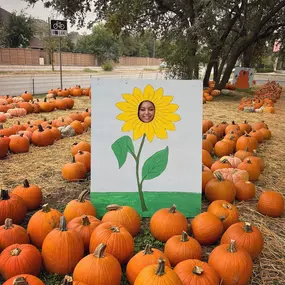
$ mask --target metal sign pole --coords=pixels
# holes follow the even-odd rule
[[[63,89],[62,82],[62,64],[61,49],[61,37],[59,37],[59,54],[60,68],[60,83],[61,89]]]

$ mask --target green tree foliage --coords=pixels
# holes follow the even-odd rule
[[[7,40],[4,41],[8,47],[13,48],[23,47],[24,48],[28,46],[30,41],[32,38],[34,33],[33,29],[32,18],[27,16],[21,11],[18,15],[16,12],[12,12],[11,15],[9,22],[7,25],[1,28],[3,30],[5,39]]]

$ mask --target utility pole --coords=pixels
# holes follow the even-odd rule
[[[61,89],[63,89],[62,80],[62,64],[61,49],[61,37],[59,37],[59,53],[60,67],[60,83]]]

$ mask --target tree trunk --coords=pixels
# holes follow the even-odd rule
[[[214,81],[217,82],[218,70],[218,59],[214,64]]]
[[[52,71],[54,71],[54,54],[52,50],[51,52],[51,59]]]
[[[216,82],[216,88],[220,90],[224,88],[227,82],[228,82],[232,72],[233,67],[234,68],[236,61],[238,57],[239,56],[231,56],[227,62],[227,64],[221,80],[218,84]]]
[[[246,49],[243,53],[242,57],[243,63],[243,67],[247,67],[249,68],[251,67],[252,57],[253,52],[254,48],[254,45],[252,45]]]

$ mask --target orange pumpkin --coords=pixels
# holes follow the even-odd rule
[[[107,285],[120,285],[121,281],[122,272],[120,264],[116,258],[109,253],[105,252],[106,246],[105,244],[101,243],[95,249],[94,253],[88,255],[79,261],[74,270],[73,275],[74,279],[78,281],[83,282],[88,285],[94,284]]]
[[[28,274],[19,274],[21,275],[14,276],[10,278],[10,279],[3,283],[3,285],[45,285],[40,279],[32,275]]]
[[[24,134],[19,134],[21,135],[16,135],[10,138],[9,149],[14,153],[24,153],[29,151],[30,145],[29,139],[26,137],[24,137]]]
[[[242,136],[237,140],[236,145],[236,150],[245,150],[243,149],[248,148],[248,151],[251,152],[252,152],[257,149],[258,143],[256,138],[251,136],[250,135],[246,133],[246,134]]]
[[[250,160],[252,159],[246,158],[240,165],[239,163],[238,169],[245,170],[247,171],[249,175],[249,179],[250,181],[254,181],[258,180],[258,179],[260,175],[260,166],[258,162],[254,162]]]
[[[165,243],[164,254],[166,255],[170,262],[172,266],[175,266],[180,262],[184,260],[191,259],[196,259],[200,260],[202,257],[202,249],[198,241],[191,237],[187,235],[185,231],[181,233],[183,234],[174,236],[167,240],[166,245]]]
[[[131,285],[133,285],[137,277],[141,270],[147,266],[154,264],[158,264],[158,258],[161,257],[165,260],[165,264],[169,267],[171,267],[171,265],[168,259],[163,252],[157,249],[151,247],[151,245],[147,244],[144,250],[139,252],[134,256],[131,258],[127,265],[126,270],[126,274],[128,281]]]
[[[194,237],[199,243],[203,245],[207,245],[215,243],[219,238],[221,235],[223,231],[223,224],[219,218],[215,215],[209,212],[205,212],[200,214],[199,214],[192,220],[191,225],[192,230]]]
[[[187,231],[188,225],[188,223],[186,217],[182,213],[177,210],[175,205],[174,205],[170,208],[164,208],[159,210],[154,213],[150,220],[150,230],[152,234],[156,239],[160,241],[165,242],[170,238],[175,235],[177,235],[184,231]]]
[[[242,201],[242,200],[246,201],[251,199],[255,197],[256,189],[255,190],[255,186],[252,182],[248,181],[240,180],[235,183],[236,189],[236,200]]]
[[[281,216],[284,212],[284,199],[282,195],[280,193],[272,191],[266,191],[261,194],[258,201],[257,208],[258,211],[263,214],[272,217],[277,217]]]
[[[63,213],[66,218],[67,223],[68,223],[72,220],[77,217],[81,217],[83,215],[90,215],[95,217],[96,215],[96,210],[92,203],[88,200],[86,200],[86,197],[88,193],[89,195],[89,190],[86,190],[82,191],[77,199],[72,200],[67,204]]]
[[[62,177],[67,180],[71,182],[73,181],[77,181],[85,179],[87,171],[86,166],[81,162],[76,162],[74,156],[73,159],[71,163],[68,163],[64,165],[61,171],[62,173]]]
[[[91,153],[91,147],[90,143],[83,141],[79,142],[80,143],[75,142],[72,146],[72,147],[71,151],[73,156],[75,156],[78,152],[79,151],[86,151]]]
[[[205,171],[205,167],[206,166],[202,165],[202,190],[203,194],[205,192],[205,188],[207,184],[210,180],[215,179],[215,177],[211,171],[210,169],[206,170]]]
[[[202,149],[202,163],[206,166],[210,168],[214,162],[211,156],[206,150]]]
[[[80,162],[84,164],[86,168],[87,172],[90,172],[91,166],[91,156],[90,152],[84,151],[79,150],[77,154],[75,156],[75,162]]]
[[[229,180],[233,182],[235,185],[239,180],[248,181],[249,179],[249,175],[247,171],[246,170],[242,170],[235,168],[223,168],[225,169],[219,169],[217,170],[213,173],[214,175],[218,172],[222,175],[225,180]]]
[[[231,165],[227,159],[223,159],[225,160],[219,160],[213,163],[211,167],[211,171],[214,172],[217,170],[227,168],[232,168],[232,166]]]
[[[127,230],[127,229],[120,225],[110,222],[105,222],[98,226],[93,232],[90,239],[90,243],[89,252],[93,253],[100,243],[106,244],[106,252],[111,254],[122,264],[127,263],[132,256],[134,251],[134,240],[131,234]]]
[[[43,262],[45,269],[48,273],[56,273],[62,275],[67,274],[73,271],[76,265],[84,256],[84,243],[79,233],[72,230],[68,230],[66,226],[66,221],[64,216],[61,216],[59,228],[55,228],[48,234],[44,240],[42,247],[42,254]]]
[[[238,247],[241,247],[245,249],[251,255],[252,259],[255,259],[260,253],[262,251],[264,242],[263,237],[261,233],[258,228],[257,228],[250,223],[246,222],[239,222],[230,226],[223,235],[221,239],[221,244],[228,244],[232,241],[230,240],[235,240]]]
[[[217,200],[212,202],[209,206],[207,211],[214,214],[222,221],[223,225],[224,231],[230,227],[234,223],[238,222],[239,216],[239,214],[237,208],[233,205],[224,200]]]
[[[116,204],[111,204],[113,205],[108,205],[106,208],[108,212],[106,212],[102,218],[102,222],[112,222],[120,224],[124,227],[130,232],[132,236],[136,236],[140,230],[141,225],[141,221],[140,216],[137,211],[133,208],[129,206],[120,206]]]

